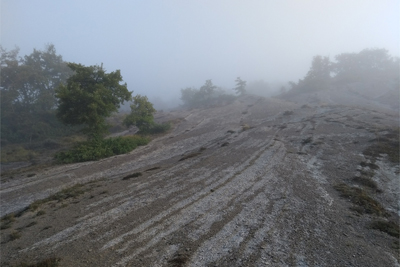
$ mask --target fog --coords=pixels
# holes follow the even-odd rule
[[[366,48],[386,48],[392,56],[399,56],[399,12],[400,4],[399,0],[319,1],[182,1],[173,0],[167,1],[103,1],[5,0],[1,0],[1,45],[8,50],[19,46],[21,56],[31,53],[34,48],[43,49],[49,43],[54,44],[58,54],[62,55],[64,60],[88,65],[101,64],[109,71],[120,69],[128,88],[136,94],[146,95],[159,107],[176,104],[180,96],[180,89],[192,86],[198,88],[209,78],[217,86],[230,90],[235,86],[235,79],[239,76],[250,84],[283,84],[289,81],[296,81],[306,75],[314,55],[328,56],[333,60],[335,55],[346,52],[358,52]]]

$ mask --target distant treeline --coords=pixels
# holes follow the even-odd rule
[[[332,89],[336,86],[343,86],[347,84],[361,83],[365,86],[372,86],[378,89],[384,86],[390,88],[399,88],[399,78],[400,62],[399,58],[390,56],[387,50],[383,49],[365,49],[358,53],[343,53],[336,56],[334,62],[330,61],[329,57],[315,56],[312,61],[311,68],[303,79],[300,79],[297,83],[291,82],[288,94],[295,94],[303,92],[313,92],[323,90],[328,90]],[[285,88],[282,88],[282,93],[285,93]]]
[[[227,104],[233,102],[237,97],[228,93],[220,87],[213,85],[211,78],[210,80],[206,80],[205,84],[198,89],[190,87],[181,90],[181,99],[184,105],[185,106],[190,107],[211,106],[221,104]],[[238,94],[242,95],[246,93],[246,81],[241,80],[239,76],[235,81],[237,86],[233,89]]]
[[[56,95],[56,90],[62,84],[66,84],[69,77],[73,76],[73,71],[68,67],[68,63],[63,60],[61,55],[57,55],[54,45],[49,45],[43,50],[34,49],[32,53],[23,57],[18,56],[19,48],[8,51],[0,47],[0,58],[1,70],[0,74],[1,112],[1,138],[2,144],[41,141],[73,133],[82,127],[65,126],[55,117],[58,106]],[[386,49],[365,49],[358,53],[345,53],[335,56],[335,61],[330,61],[329,57],[315,56],[312,61],[310,69],[304,78],[295,83],[290,81],[290,89],[282,88],[282,93],[289,94],[327,90],[353,83],[359,83],[378,88],[386,87],[399,89],[399,72],[400,62],[399,58],[391,57]],[[199,89],[189,87],[181,90],[181,99],[184,105],[189,107],[212,106],[230,103],[235,100],[236,96],[227,92],[213,84],[211,80],[207,80]],[[237,86],[232,90],[241,95],[246,93],[246,82],[238,77],[235,81]],[[136,119],[134,124],[140,124],[140,120]]]

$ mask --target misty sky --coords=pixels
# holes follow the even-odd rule
[[[1,45],[8,50],[20,46],[20,56],[30,54],[34,48],[43,49],[47,43],[52,43],[64,60],[88,65],[103,64],[107,71],[120,69],[129,90],[152,97],[159,95],[166,101],[174,97],[179,99],[180,89],[189,86],[201,87],[208,78],[216,85],[229,88],[234,88],[234,81],[238,76],[247,81],[261,80],[268,81],[296,81],[304,76],[308,70],[313,56],[320,55],[333,57],[341,52],[358,52],[365,48],[387,48],[392,56],[399,56],[400,0],[354,0],[350,1],[326,0],[259,1],[253,0],[179,0],[105,1],[97,0],[1,0]]]

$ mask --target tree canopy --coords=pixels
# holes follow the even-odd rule
[[[332,70],[335,74],[335,80],[338,82],[358,82],[362,81],[367,82],[372,82],[377,81],[386,82],[396,80],[398,83],[399,71],[399,58],[395,58],[391,57],[386,49],[365,49],[358,53],[343,53],[335,56],[336,62],[332,64]]]
[[[69,77],[72,72],[63,60],[61,56],[56,54],[56,50],[54,45],[47,45],[44,50],[40,50],[34,49],[32,53],[23,57],[18,57],[19,52],[18,48],[8,51],[0,47],[1,57],[0,56],[1,70],[0,74],[1,82],[1,133],[2,139],[12,142],[20,142],[38,140],[47,138],[60,134],[65,131],[62,126],[55,118],[54,112],[56,105],[55,92],[55,88]]]
[[[205,84],[201,87],[199,91],[200,95],[203,99],[208,99],[212,97],[212,93],[213,94],[217,87],[213,85],[211,78],[210,80],[206,80]]]
[[[126,83],[121,85],[122,77],[119,70],[109,73],[106,72],[102,66],[86,66],[74,63],[69,63],[68,66],[74,73],[67,81],[66,85],[62,84],[56,89],[56,96],[58,99],[58,106],[56,114],[59,119],[64,123],[68,125],[85,125],[84,131],[90,139],[96,139],[101,137],[107,131],[108,126],[105,120],[113,112],[117,111],[122,103],[131,99],[131,92],[128,91]]]
[[[123,120],[124,125],[129,126],[127,127],[134,125],[138,127],[141,131],[145,131],[150,129],[154,124],[154,119],[153,115],[156,111],[154,108],[152,103],[147,100],[149,99],[145,96],[137,95],[133,99],[133,103],[134,104],[130,105],[131,109],[131,113],[125,117],[124,122]]]

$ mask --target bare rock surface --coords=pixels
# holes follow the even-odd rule
[[[371,229],[370,224],[378,215],[353,211],[354,204],[335,190],[335,185],[343,183],[352,184],[352,178],[363,172],[371,171],[370,158],[363,154],[376,138],[399,126],[399,112],[386,107],[370,109],[332,103],[306,105],[277,99],[269,99],[253,96],[245,96],[230,104],[206,109],[178,110],[163,114],[167,119],[180,119],[171,132],[130,153],[98,161],[50,167],[30,177],[23,173],[12,178],[2,176],[1,195],[1,215],[12,213],[17,214],[10,227],[1,230],[1,265],[8,266],[22,261],[33,262],[52,257],[61,258],[60,266],[373,266],[399,266],[399,254],[398,239],[378,230]],[[399,165],[389,161],[387,155],[381,154],[373,163],[378,167],[371,175],[380,191],[365,191],[383,206],[388,214],[383,220],[399,217]],[[43,199],[75,185],[81,191],[78,195],[61,201],[53,200],[41,203],[36,209],[24,209],[36,200]]]

